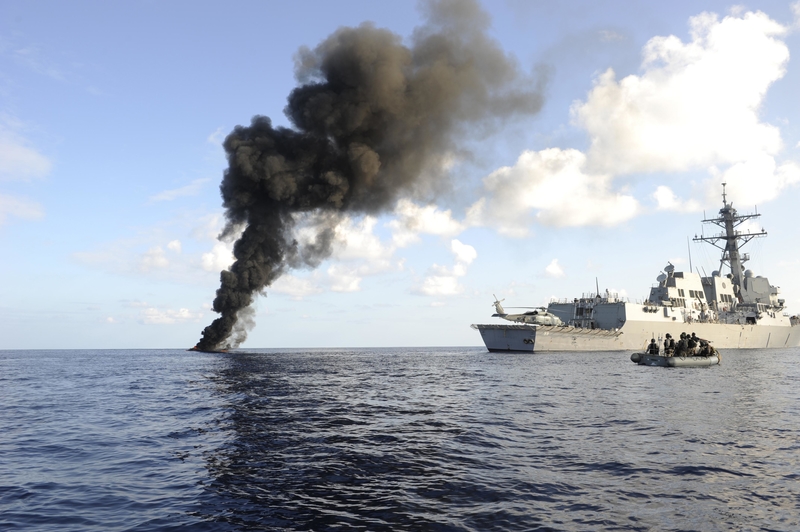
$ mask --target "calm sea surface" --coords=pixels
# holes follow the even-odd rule
[[[481,348],[266,350],[209,355],[178,350],[0,351],[0,530],[60,531],[263,530],[800,530],[800,350],[724,351],[721,366],[695,369],[652,368],[632,364],[628,353],[492,354]]]

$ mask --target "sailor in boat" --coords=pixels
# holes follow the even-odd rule
[[[675,349],[674,356],[683,357],[687,356],[688,352],[688,347],[687,336],[684,332],[680,334],[680,339],[677,344]]]
[[[698,337],[693,332],[690,337],[687,333],[687,342],[688,352],[691,357],[697,353],[696,349],[698,346]]]
[[[649,354],[654,355],[658,355],[659,353],[659,347],[654,338],[652,338],[647,350]]]
[[[665,337],[664,344],[664,356],[672,356],[675,350],[675,342],[671,335],[672,334],[667,333]]]

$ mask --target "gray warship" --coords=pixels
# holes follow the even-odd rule
[[[708,339],[719,349],[778,348],[800,346],[800,319],[789,316],[778,287],[771,285],[766,277],[757,276],[743,265],[751,258],[739,250],[751,240],[768,235],[766,231],[742,232],[736,228],[746,221],[759,217],[758,213],[740,215],[727,200],[723,182],[722,207],[717,218],[704,219],[703,223],[717,225],[723,232],[714,236],[695,236],[694,241],[708,243],[721,250],[720,268],[707,277],[697,273],[676,271],[672,264],[668,264],[658,276],[647,300],[642,303],[630,302],[611,292],[586,294],[578,299],[551,301],[547,308],[521,314],[506,314],[496,297],[494,316],[513,323],[491,324],[473,324],[471,328],[479,330],[488,351],[517,351],[521,352],[641,350],[653,337],[661,343],[667,332],[676,337],[682,332],[695,332],[699,337]]]

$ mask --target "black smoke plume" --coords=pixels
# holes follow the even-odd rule
[[[523,75],[516,64],[487,33],[489,18],[474,1],[435,0],[423,5],[429,21],[414,31],[408,47],[399,36],[365,22],[357,28],[340,28],[314,49],[301,48],[296,57],[296,76],[300,85],[291,92],[284,112],[295,128],[273,127],[269,118],[255,115],[250,126],[238,126],[223,142],[229,164],[220,186],[227,223],[221,238],[229,237],[239,228],[245,228],[233,248],[235,263],[223,273],[212,309],[222,315],[204,330],[197,349],[210,351],[238,345],[244,340],[248,324],[252,324],[253,298],[290,268],[317,265],[331,254],[334,231],[341,215],[383,212],[403,195],[426,196],[442,188],[445,174],[440,165],[446,155],[456,152],[456,139],[482,135],[509,117],[534,114],[541,108],[541,81]],[[301,247],[293,236],[298,217],[311,212],[329,223],[321,225],[313,243]]]

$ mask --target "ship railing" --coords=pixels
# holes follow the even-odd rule
[[[549,303],[558,304],[571,304],[575,303],[592,304],[598,302],[623,302],[628,303],[632,302],[628,297],[620,297],[618,293],[614,293],[604,294],[598,297],[597,293],[591,293],[587,294],[583,293],[580,298],[551,298]],[[641,304],[640,300],[635,302]]]

